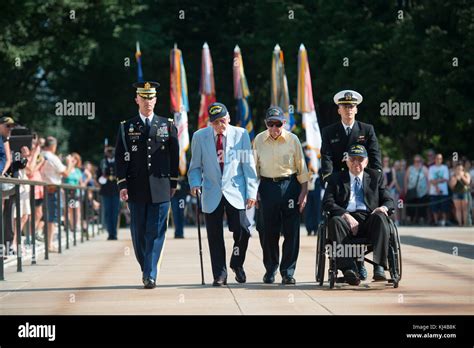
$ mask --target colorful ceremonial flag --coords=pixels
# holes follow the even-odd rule
[[[306,142],[310,151],[310,157],[312,168],[318,168],[317,159],[320,152],[322,141],[320,130],[314,105],[311,79],[307,51],[302,43],[299,48],[298,61],[298,80],[297,111],[302,114],[302,122],[306,135]]]
[[[202,53],[201,75],[199,92],[201,96],[199,113],[198,120],[198,129],[208,126],[209,115],[208,114],[208,108],[210,104],[216,101],[215,93],[214,76],[212,59],[209,48],[208,44],[204,42]]]
[[[234,50],[233,69],[234,99],[235,98],[237,102],[237,124],[242,127],[246,129],[249,134],[251,141],[254,137],[254,132],[253,125],[251,117],[251,111],[247,99],[250,94],[245,75],[244,71],[242,55],[240,49],[238,45],[236,45]]]
[[[285,114],[287,121],[285,128],[291,131],[295,125],[294,116],[294,111],[292,106],[290,110],[290,100],[288,88],[287,79],[285,72],[283,52],[278,44],[274,48],[273,54],[272,65],[271,79],[272,77],[271,86],[271,106],[277,106],[281,107]]]
[[[139,82],[143,82],[144,80],[142,68],[141,63],[141,54],[139,42],[137,40],[136,45],[136,51],[135,56],[137,64],[137,81]]]
[[[181,50],[175,46],[170,53],[170,101],[171,111],[174,115],[174,121],[178,131],[178,137],[180,153],[179,158],[179,168],[181,175],[185,175],[187,170],[186,153],[189,147],[188,115],[189,109],[187,85],[186,74]]]

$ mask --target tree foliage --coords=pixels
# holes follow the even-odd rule
[[[233,110],[232,59],[235,43],[241,47],[251,95],[250,101],[257,130],[262,130],[264,113],[270,101],[271,54],[275,43],[283,48],[292,104],[296,105],[297,56],[300,43],[304,43],[309,55],[314,95],[321,128],[340,119],[331,98],[339,90],[347,88],[358,90],[365,98],[359,108],[358,119],[374,124],[385,153],[395,156],[410,156],[431,147],[447,155],[454,152],[474,158],[474,151],[469,140],[473,132],[473,115],[469,103],[473,100],[474,52],[474,7],[469,0],[395,1],[249,1],[128,1],[19,1],[7,0],[0,3],[0,67],[0,112],[9,114],[40,133],[56,135],[72,150],[96,160],[101,156],[104,137],[114,142],[119,121],[133,116],[136,110],[132,85],[136,78],[135,41],[140,40],[145,78],[159,81],[161,85],[157,108],[159,114],[169,116],[169,52],[175,42],[182,50],[187,73],[190,104],[190,131],[195,130],[199,105],[198,89],[200,74],[202,44],[207,41],[211,50],[215,72],[217,98]],[[95,103],[96,118],[74,117],[55,116],[55,103],[63,100]],[[380,116],[380,104],[389,100],[420,103],[421,118]],[[299,127],[295,132],[304,140],[304,131]]]

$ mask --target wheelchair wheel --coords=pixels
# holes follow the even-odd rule
[[[325,262],[326,258],[325,251],[326,236],[325,225],[321,224],[318,229],[317,233],[316,250],[316,263],[315,272],[316,282],[318,282],[321,287],[324,282]]]
[[[333,289],[336,281],[337,274],[337,270],[335,266],[335,261],[334,259],[330,259],[328,274],[329,276],[329,281],[330,289]]]
[[[401,245],[400,240],[397,228],[392,222],[391,226],[392,230],[392,234],[390,239],[389,254],[390,274],[392,279],[389,281],[393,283],[393,288],[398,288],[400,282],[402,277],[402,266]]]
[[[396,237],[396,242],[398,253],[398,263],[397,261],[398,267],[398,278],[400,282],[402,278],[402,261],[401,244],[400,239],[397,227],[395,225]]]

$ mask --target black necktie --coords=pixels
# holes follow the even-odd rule
[[[349,127],[346,128],[346,133],[348,137],[351,135],[351,128]]]
[[[146,118],[145,125],[145,134],[148,135],[150,131],[150,122],[149,118]]]

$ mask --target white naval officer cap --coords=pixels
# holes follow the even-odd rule
[[[353,104],[357,105],[361,103],[363,100],[363,98],[361,94],[353,90],[342,90],[334,95],[333,99],[335,103],[335,104],[339,105],[340,104]]]

